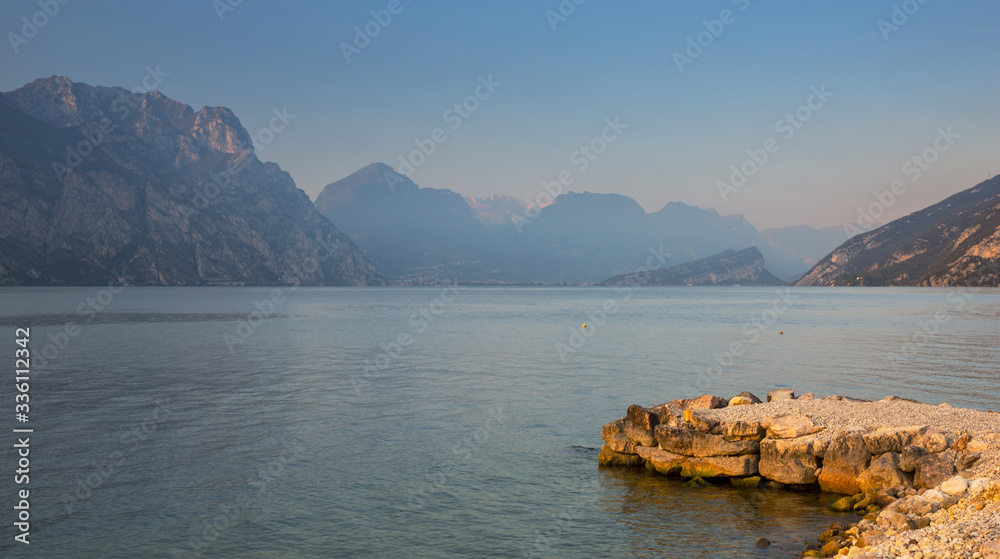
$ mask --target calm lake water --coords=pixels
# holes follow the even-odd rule
[[[696,489],[646,473],[597,469],[601,424],[621,417],[629,404],[655,405],[694,392],[729,397],[745,389],[762,396],[775,387],[868,398],[896,395],[977,408],[996,407],[1000,366],[1000,290],[865,288],[642,288],[630,293],[610,288],[284,288],[125,288],[117,293],[98,288],[0,289],[0,320],[12,375],[15,327],[31,327],[31,545],[13,543],[14,452],[13,381],[2,382],[2,424],[8,433],[2,454],[3,536],[0,555],[17,557],[525,557],[759,558],[791,556],[839,516],[825,511],[826,495],[713,487]],[[767,550],[753,546],[761,536],[774,542]]]

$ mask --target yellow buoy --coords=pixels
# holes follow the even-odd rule
[[[588,326],[584,323],[582,326],[583,330],[584,329]]]
[[[783,335],[783,331],[779,331],[779,335]]]

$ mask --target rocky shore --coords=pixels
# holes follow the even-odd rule
[[[821,491],[843,495],[830,503],[831,510],[857,514],[851,523],[835,523],[814,542],[805,543],[802,557],[933,558],[1000,559],[1000,412],[953,408],[947,404],[932,405],[893,396],[874,402],[831,395],[821,399],[808,394],[797,397],[791,389],[771,390],[765,403],[748,391],[728,399],[709,395],[652,406],[630,405],[625,417],[602,426],[603,445],[598,458],[602,467],[643,467],[660,475],[687,477],[693,485],[724,482],[743,487],[770,487]]]

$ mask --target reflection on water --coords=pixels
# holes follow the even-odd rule
[[[724,484],[695,488],[687,487],[682,481],[639,470],[623,470],[603,469],[601,473],[606,491],[601,503],[608,516],[618,519],[628,535],[629,556],[647,558],[678,557],[752,557],[756,558],[795,556],[833,521],[857,522],[858,516],[833,513],[825,509],[834,496],[824,494],[773,489],[737,489]],[[772,544],[766,548],[757,548],[755,544],[761,538],[767,538]]]

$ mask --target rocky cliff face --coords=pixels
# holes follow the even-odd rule
[[[954,195],[941,202],[869,232],[857,235],[843,244],[822,260],[799,281],[796,285],[900,285],[923,286],[1000,286],[1000,177],[995,177],[970,189]]]
[[[107,283],[125,268],[133,283],[143,285],[198,285],[216,283],[334,285],[363,285],[383,283],[378,271],[334,225],[314,209],[309,199],[276,164],[261,162],[255,157],[250,136],[229,109],[205,107],[198,112],[157,92],[136,95],[122,88],[95,87],[56,77],[38,80],[0,97],[0,285],[50,285]]]
[[[615,277],[603,282],[603,285],[633,285],[637,286],[670,285],[784,285],[782,281],[773,275],[766,269],[763,256],[756,247],[751,247],[738,252],[730,250],[702,259],[659,270],[636,272]]]

